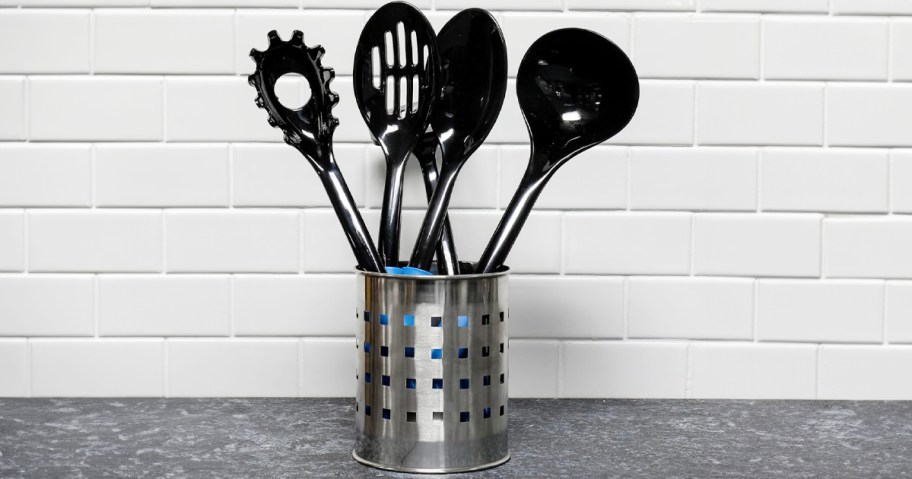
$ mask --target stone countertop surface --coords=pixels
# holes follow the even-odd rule
[[[553,400],[515,399],[510,401],[509,429],[512,460],[491,470],[447,476],[472,478],[725,477],[804,477],[891,478],[912,476],[912,402],[736,401],[678,400]],[[352,460],[354,401],[350,399],[0,399],[0,478],[236,478],[417,477],[364,467]]]

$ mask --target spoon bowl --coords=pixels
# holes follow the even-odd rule
[[[517,93],[519,102],[531,139],[531,153],[528,167],[512,200],[476,267],[476,273],[490,273],[504,262],[535,202],[548,181],[560,166],[581,152],[614,136],[627,125],[635,113],[639,97],[639,83],[635,69],[624,52],[608,39],[591,31],[575,28],[554,30],[537,39],[525,54],[517,73]]]

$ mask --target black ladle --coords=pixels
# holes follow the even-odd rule
[[[452,240],[440,241],[446,220],[446,212],[457,175],[464,164],[487,137],[501,110],[507,87],[507,52],[501,30],[493,16],[483,9],[471,8],[460,12],[447,22],[437,37],[437,42],[441,68],[440,92],[429,120],[437,142],[422,142],[424,146],[438,144],[441,151],[441,166],[440,173],[409,262],[410,266],[426,270],[430,267],[438,241],[452,245]],[[433,159],[434,151],[428,147],[414,153],[424,165]],[[457,264],[453,253],[453,265]]]
[[[338,103],[338,95],[330,90],[330,83],[334,77],[334,71],[321,65],[324,49],[318,46],[310,48],[303,44],[303,33],[295,30],[289,42],[282,41],[274,30],[268,34],[269,46],[265,51],[251,50],[250,55],[256,64],[256,71],[248,77],[248,82],[257,89],[256,105],[267,110],[269,124],[282,130],[285,142],[294,147],[309,161],[319,175],[354,253],[361,268],[374,272],[385,272],[383,264],[337,164],[334,158],[332,136],[339,122],[330,111]],[[298,73],[306,79],[310,88],[311,96],[302,108],[290,110],[281,104],[275,92],[275,86],[278,79],[288,73]]]
[[[588,30],[570,28],[553,31],[536,40],[525,54],[517,73],[517,94],[531,140],[531,153],[528,167],[512,200],[476,267],[476,273],[490,273],[503,264],[535,202],[548,181],[558,168],[575,155],[610,138],[622,130],[633,117],[639,99],[639,83],[634,67],[624,52],[608,39]]]
[[[356,48],[353,75],[355,97],[363,118],[376,142],[383,150],[387,165],[385,187],[381,216],[378,250],[385,265],[398,266],[402,187],[407,158],[427,129],[428,116],[436,94],[439,71],[435,33],[431,25],[419,10],[405,2],[392,2],[381,7],[370,18],[363,29]]]

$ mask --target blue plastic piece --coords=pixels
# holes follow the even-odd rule
[[[386,271],[388,274],[403,275],[413,275],[418,276],[433,275],[433,273],[422,269],[411,267],[398,267],[386,266]]]

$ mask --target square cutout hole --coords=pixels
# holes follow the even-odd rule
[[[415,348],[413,347],[405,347],[404,350],[404,356],[407,358],[414,358],[415,356]]]
[[[415,422],[417,421],[416,412],[414,412],[408,411],[407,414],[406,418],[407,422]]]
[[[431,317],[431,327],[442,327],[442,317],[434,316],[435,317]]]
[[[432,417],[434,421],[443,421],[444,417],[443,418],[443,413],[444,412],[436,411],[432,413]]]

